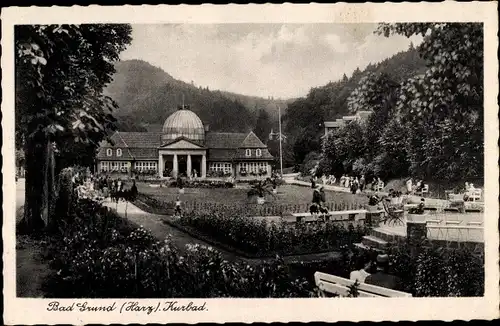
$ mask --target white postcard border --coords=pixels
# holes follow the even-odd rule
[[[445,2],[441,3],[403,3],[367,4],[305,5],[256,5],[148,6],[30,7],[24,8],[12,7],[2,9],[2,80],[3,176],[3,182],[4,300],[4,320],[6,324],[111,323],[156,323],[175,322],[186,323],[209,322],[264,322],[315,321],[448,320],[490,319],[498,317],[499,310],[498,227],[498,147],[497,142],[499,133],[497,96],[498,92],[497,29],[498,23],[496,2],[467,3]],[[485,296],[481,298],[335,299],[209,299],[177,300],[181,303],[192,301],[201,304],[206,301],[207,311],[199,312],[137,313],[106,313],[50,312],[46,310],[49,299],[36,299],[16,298],[15,289],[16,284],[15,233],[14,88],[13,24],[85,23],[203,23],[321,23],[404,22],[419,22],[484,22],[485,93],[485,222]],[[90,300],[79,299],[75,300],[59,300],[63,302],[91,302],[95,304],[110,304],[115,301],[118,306],[129,300],[98,299]],[[156,300],[138,300],[143,304],[158,304]]]

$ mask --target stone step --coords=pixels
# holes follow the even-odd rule
[[[391,231],[380,228],[370,230],[370,235],[383,240],[387,242],[394,242],[400,240],[404,238],[404,236]]]
[[[386,248],[388,244],[388,242],[380,238],[374,236],[368,235],[367,236],[363,236],[362,240],[362,244],[367,245],[365,246],[372,247],[382,249]]]
[[[378,248],[374,247],[370,247],[361,243],[354,243],[354,246],[358,248],[359,249],[368,251],[373,250],[379,252],[384,252],[384,251]]]

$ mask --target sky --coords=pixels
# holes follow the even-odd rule
[[[412,41],[416,46],[421,40],[398,36],[384,37],[373,34],[377,24],[161,24],[156,25],[132,25],[132,43],[121,55],[121,60],[140,59],[162,69],[177,79],[214,90],[223,90],[248,95],[286,99],[305,96],[310,89],[340,79],[344,73],[349,77],[358,66],[361,70],[370,63],[376,63],[401,51],[407,50]]]

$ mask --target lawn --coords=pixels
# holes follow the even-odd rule
[[[238,184],[237,188],[215,188],[211,189],[205,188],[185,188],[185,194],[179,195],[177,188],[157,187],[150,187],[148,183],[137,183],[139,193],[144,194],[166,203],[174,203],[177,197],[187,206],[193,203],[202,204],[218,204],[231,206],[238,205],[252,207],[256,206],[256,199],[247,197],[248,186]],[[312,199],[312,191],[310,188],[293,185],[284,185],[278,188],[278,193],[274,196],[267,196],[266,202],[262,207],[263,209],[280,206],[283,207],[294,207],[294,210],[307,211]],[[346,207],[363,205],[367,203],[368,199],[366,195],[355,195],[348,193],[330,191],[326,191],[326,201],[327,205],[346,205]]]

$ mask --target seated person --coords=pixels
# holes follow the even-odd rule
[[[392,275],[388,274],[389,260],[389,256],[386,254],[378,254],[376,261],[376,272],[366,277],[365,282],[366,284],[370,284],[390,289],[397,290],[401,290],[402,285],[399,277]]]
[[[423,198],[421,198],[421,200],[417,207],[412,207],[407,211],[411,214],[424,214],[425,208],[425,199]]]
[[[419,180],[417,183],[416,190],[417,192],[421,192],[423,190],[424,186],[424,184],[422,180]]]
[[[360,257],[356,263],[355,268],[357,269],[350,273],[350,280],[356,281],[356,280],[360,283],[364,283],[367,276],[371,275],[373,265],[371,261],[367,259],[362,259],[365,257]]]

